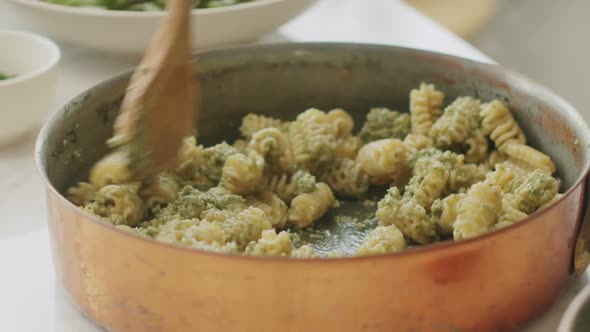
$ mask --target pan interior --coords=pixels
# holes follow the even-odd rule
[[[322,109],[342,108],[351,113],[356,121],[355,130],[359,130],[369,109],[373,107],[386,107],[408,112],[409,92],[423,81],[435,83],[445,94],[445,104],[460,96],[472,96],[485,101],[499,99],[509,104],[527,136],[530,144],[550,155],[556,164],[562,184],[562,192],[573,186],[586,171],[588,160],[589,134],[586,126],[574,110],[566,103],[546,90],[518,76],[500,68],[427,52],[392,47],[348,44],[287,44],[239,48],[207,52],[197,56],[197,72],[200,85],[200,120],[198,126],[200,143],[209,146],[225,140],[231,143],[238,137],[241,118],[249,112],[291,120],[299,113],[311,107]],[[89,167],[108,151],[105,142],[112,135],[112,126],[125,90],[130,73],[125,73],[82,94],[54,115],[40,136],[38,146],[38,157],[41,168],[53,186],[61,192],[76,181],[86,178]],[[314,243],[318,253],[327,253],[337,249],[349,255],[355,251],[365,232],[374,225],[375,201],[385,193],[377,191],[360,200],[339,199],[340,207],[332,210],[314,226],[301,234],[302,239]],[[368,227],[359,224],[367,220]]]

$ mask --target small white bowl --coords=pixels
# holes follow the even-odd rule
[[[37,0],[10,0],[21,22],[25,23],[27,28],[47,35],[58,40],[108,52],[134,54],[143,53],[163,16],[163,11],[142,12],[109,10],[98,8],[84,8],[59,5]],[[193,44],[200,49],[218,47],[243,42],[250,42],[266,33],[271,32],[303,11],[317,0],[256,0],[256,1],[217,8],[192,10],[193,21],[192,28]]]
[[[590,285],[588,285],[575,297],[566,310],[560,322],[557,332],[576,332],[589,331],[590,325]]]
[[[0,73],[14,75],[15,77],[0,81],[0,144],[4,144],[17,138],[21,135],[37,126],[50,107],[54,99],[57,77],[57,67],[60,57],[60,51],[57,45],[51,41],[38,35],[22,31],[0,30]]]

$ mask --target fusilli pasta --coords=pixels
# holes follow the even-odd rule
[[[326,163],[332,160],[336,149],[336,139],[334,129],[330,124],[326,122],[326,117],[325,113],[314,109],[310,109],[299,115],[296,120],[289,127],[289,136],[290,146],[295,163],[308,170],[312,171],[321,165]]]
[[[329,185],[336,194],[344,196],[357,197],[367,192],[369,185],[369,177],[363,170],[360,164],[351,159],[337,159],[322,171],[319,176],[319,179]]]
[[[430,136],[435,142],[438,147],[449,147],[454,143],[465,143],[472,135],[473,131],[479,127],[480,123],[480,105],[479,101],[469,97],[459,97],[452,104],[447,107],[442,115],[433,125],[429,132]]]
[[[298,227],[307,227],[320,218],[333,204],[335,199],[329,186],[321,182],[316,184],[316,188],[314,192],[299,194],[292,200],[291,205],[288,211],[288,222]]]
[[[433,121],[429,107],[429,102],[427,94],[422,91],[414,89],[410,94],[410,103],[411,125],[411,133],[414,134],[428,136],[433,124]]]
[[[285,165],[280,162],[290,157],[286,155],[290,152],[286,135],[276,128],[265,128],[253,134],[248,146],[249,150],[256,152],[266,160],[266,162],[280,171],[288,170],[290,161]]]
[[[125,231],[183,247],[234,254],[303,258],[348,256],[350,249],[325,250],[324,242],[312,243],[317,231],[336,239],[340,235],[322,232],[323,223],[304,232],[333,207],[343,206],[336,213],[347,210],[350,199],[367,199],[361,203],[367,208],[375,206],[373,186],[389,187],[386,194],[377,204],[378,227],[370,230],[356,251],[357,255],[396,253],[414,246],[452,237],[456,240],[474,237],[519,222],[535,211],[548,207],[559,199],[559,182],[553,175],[557,169],[549,156],[527,145],[525,136],[509,109],[497,99],[485,105],[470,97],[459,97],[442,111],[444,95],[431,84],[424,83],[410,93],[410,112],[399,112],[384,108],[371,108],[360,131],[355,136],[353,116],[340,108],[327,112],[310,107],[290,123],[262,115],[246,114],[240,128],[242,137],[230,145],[225,142],[205,148],[193,137],[186,137],[180,146],[176,163],[166,170],[148,177],[135,179],[124,141],[91,168],[88,182],[80,182],[67,190],[67,198],[74,204]],[[351,216],[355,223],[341,228],[355,227],[359,233],[374,225],[370,220],[359,221]],[[348,217],[337,222],[349,223]],[[108,141],[117,144],[117,137]],[[335,195],[343,198],[337,202]]]
[[[257,241],[253,241],[246,247],[245,252],[246,255],[265,256],[289,256],[294,248],[288,233],[284,231],[277,234],[273,228],[269,230],[265,230],[261,233],[261,237]]]
[[[485,161],[488,156],[488,152],[489,146],[488,140],[483,131],[479,130],[475,130],[472,134],[466,141],[466,143],[469,147],[465,154],[465,161],[469,163],[479,163]]]
[[[347,138],[341,139],[336,142],[335,158],[355,159],[359,151],[363,144],[363,141],[357,136],[352,136]]]
[[[102,187],[111,184],[120,184],[128,182],[133,178],[129,166],[129,159],[126,151],[120,149],[109,154],[100,160],[91,168],[89,177],[90,183]]]
[[[115,225],[124,224],[130,226],[135,226],[140,222],[144,214],[144,207],[142,202],[137,193],[138,185],[125,184],[118,185],[112,184],[103,187],[97,192],[93,201],[84,207],[87,211],[102,217],[108,217]]]
[[[495,100],[487,104],[483,105],[481,113],[482,121],[482,127],[484,134],[489,135],[492,140],[498,149],[502,148],[506,142],[514,140],[515,141],[522,144],[526,144],[526,138],[520,127],[506,106],[502,102]]]
[[[240,131],[246,139],[250,139],[254,133],[266,128],[279,128],[283,125],[282,121],[274,118],[250,113],[246,115],[243,119],[241,124]]]
[[[556,168],[550,157],[539,151],[527,145],[522,144],[514,141],[508,141],[501,149],[510,157],[516,160],[528,165],[534,169],[541,169],[551,173],[555,173]]]
[[[455,223],[454,224],[453,236],[455,240],[459,240],[474,237],[480,235],[489,231],[494,225],[498,221],[498,217],[502,210],[502,200],[501,189],[497,186],[492,186],[484,182],[480,182],[472,186],[465,197],[461,202]]]
[[[376,216],[382,226],[394,225],[407,237],[418,243],[423,244],[429,243],[437,239],[437,234],[435,230],[435,222],[427,213],[426,209],[413,199],[401,196],[397,187],[391,187],[385,197],[379,201]]]
[[[559,185],[558,181],[547,172],[539,169],[536,169],[526,177],[522,183],[514,191],[514,206],[519,210],[528,214],[534,212],[541,206],[552,200],[557,194]]]
[[[407,113],[402,113],[385,108],[373,108],[367,113],[366,120],[359,134],[363,141],[366,143],[382,139],[390,138],[403,139],[410,131],[410,115]]]
[[[354,122],[351,116],[346,112],[341,109],[336,109],[329,111],[326,115],[326,122],[332,126],[332,130],[335,134],[337,139],[342,139],[351,136],[352,130],[354,126]]]
[[[232,155],[228,157],[222,170],[222,175],[221,182],[226,189],[235,194],[245,194],[253,192],[256,190],[263,176],[264,166],[264,160],[258,153],[251,151],[247,156],[240,153]]]
[[[290,203],[294,196],[304,193],[308,193],[314,191],[316,187],[316,178],[307,171],[299,170],[293,176],[281,175],[273,175],[267,178],[264,185],[268,190],[276,194],[281,199],[287,203]]]
[[[177,194],[180,189],[179,182],[176,175],[168,172],[162,172],[151,177],[146,188],[141,191],[141,197],[146,203],[148,207],[152,207],[156,205],[160,205],[169,203],[173,201],[177,198]]]
[[[407,156],[408,152],[404,144],[399,139],[383,139],[366,144],[362,147],[359,152],[356,160],[361,166],[365,173],[372,177],[381,178],[388,178],[392,180],[396,183],[403,183],[407,180],[408,173]]]
[[[437,223],[439,232],[444,235],[449,235],[453,233],[453,227],[458,214],[461,201],[465,198],[466,194],[462,193],[458,194],[452,194],[448,196],[443,199],[437,199],[432,205],[431,209],[433,218]]]
[[[390,225],[388,226],[379,226],[369,232],[358,249],[356,254],[359,256],[380,254],[393,253],[404,250],[407,246],[405,239],[401,231],[395,225]]]
[[[274,228],[282,229],[285,225],[287,220],[287,206],[284,201],[280,199],[277,195],[267,190],[262,190],[258,195],[254,197],[250,197],[247,201],[247,203],[262,210],[265,214],[271,223]]]

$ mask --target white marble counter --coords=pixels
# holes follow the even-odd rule
[[[68,301],[54,274],[50,255],[45,217],[44,195],[41,182],[37,176],[33,159],[34,132],[17,145],[0,148],[0,210],[3,216],[0,227],[0,331],[92,332],[100,330],[80,314]],[[465,42],[397,0],[372,0],[369,5],[367,1],[353,0],[323,0],[309,11],[282,28],[279,32],[265,37],[261,42],[276,41],[343,41],[389,44],[433,50],[490,62],[486,56]],[[54,109],[90,86],[137,63],[138,59],[110,55],[62,44],[63,58],[61,64],[61,73]],[[573,296],[589,279],[585,277],[572,282],[563,295],[548,312],[524,330],[532,332],[545,332],[554,331],[565,308]],[[4,3],[0,0],[0,28],[23,28]]]

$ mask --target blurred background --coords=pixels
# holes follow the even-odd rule
[[[564,1],[542,0],[409,0],[407,1],[424,13],[466,39],[476,47],[499,63],[522,73],[552,89],[567,100],[582,113],[586,121],[590,124],[590,98],[586,95],[590,87],[588,80],[590,76],[590,22],[587,18],[590,11],[590,0],[570,0]]]

